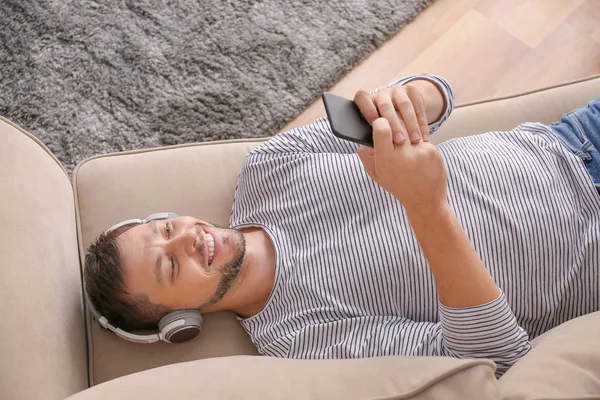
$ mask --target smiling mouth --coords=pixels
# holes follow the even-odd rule
[[[207,238],[208,249],[208,265],[210,266],[212,263],[214,256],[214,248],[215,250],[214,238],[210,233],[204,232],[205,234],[205,238]]]
[[[207,266],[211,266],[214,256],[215,247],[214,238],[211,234],[207,232],[200,226],[198,226],[198,236],[202,236],[202,244],[203,250],[201,254],[207,261]]]

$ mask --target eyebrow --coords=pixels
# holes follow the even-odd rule
[[[155,273],[158,283],[162,284],[163,282],[162,258],[162,254],[160,253],[159,253],[156,259],[155,268]],[[149,223],[150,227],[151,226],[155,236],[160,236],[159,232],[158,231],[157,225],[154,220]]]

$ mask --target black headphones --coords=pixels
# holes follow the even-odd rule
[[[181,343],[193,339],[200,333],[202,326],[202,317],[199,311],[194,309],[182,310],[173,311],[161,318],[158,324],[158,332],[151,334],[145,334],[143,335],[127,332],[110,324],[108,320],[104,317],[95,309],[87,292],[84,287],[84,293],[91,312],[98,321],[102,327],[111,331],[121,338],[131,342],[148,344],[163,341],[169,343]],[[179,217],[173,213],[157,213],[151,215],[144,219],[132,219],[121,222],[108,229],[105,234],[123,226],[136,223],[139,224],[145,224],[154,220],[166,220]]]

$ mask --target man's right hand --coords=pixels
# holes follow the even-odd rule
[[[399,200],[405,207],[409,216],[418,216],[424,213],[429,214],[440,211],[447,206],[447,172],[440,152],[433,144],[419,140],[416,144],[405,139],[400,145],[393,142],[392,135],[392,129],[388,120],[384,118],[378,118],[373,123],[373,134],[374,148],[361,146],[357,152],[367,172],[372,179]]]

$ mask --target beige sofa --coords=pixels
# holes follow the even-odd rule
[[[126,342],[104,330],[84,312],[81,282],[81,263],[86,245],[97,235],[115,222],[134,217],[143,217],[157,211],[171,211],[183,215],[193,215],[220,224],[227,224],[237,176],[245,154],[263,140],[240,140],[194,144],[97,156],[82,162],[74,172],[73,185],[57,159],[37,139],[5,119],[0,120],[0,187],[2,203],[0,210],[0,307],[3,325],[0,347],[0,399],[58,399],[73,395],[73,399],[165,398],[350,399],[483,399],[600,398],[600,312],[572,320],[534,340],[534,349],[499,380],[494,379],[494,364],[488,360],[462,360],[439,357],[389,357],[347,360],[289,360],[257,356],[257,351],[231,313],[207,314],[201,336],[187,343],[142,345]],[[457,136],[511,128],[524,121],[552,122],[569,110],[583,105],[600,94],[600,75],[583,80],[522,95],[460,106],[433,139],[438,142]]]

